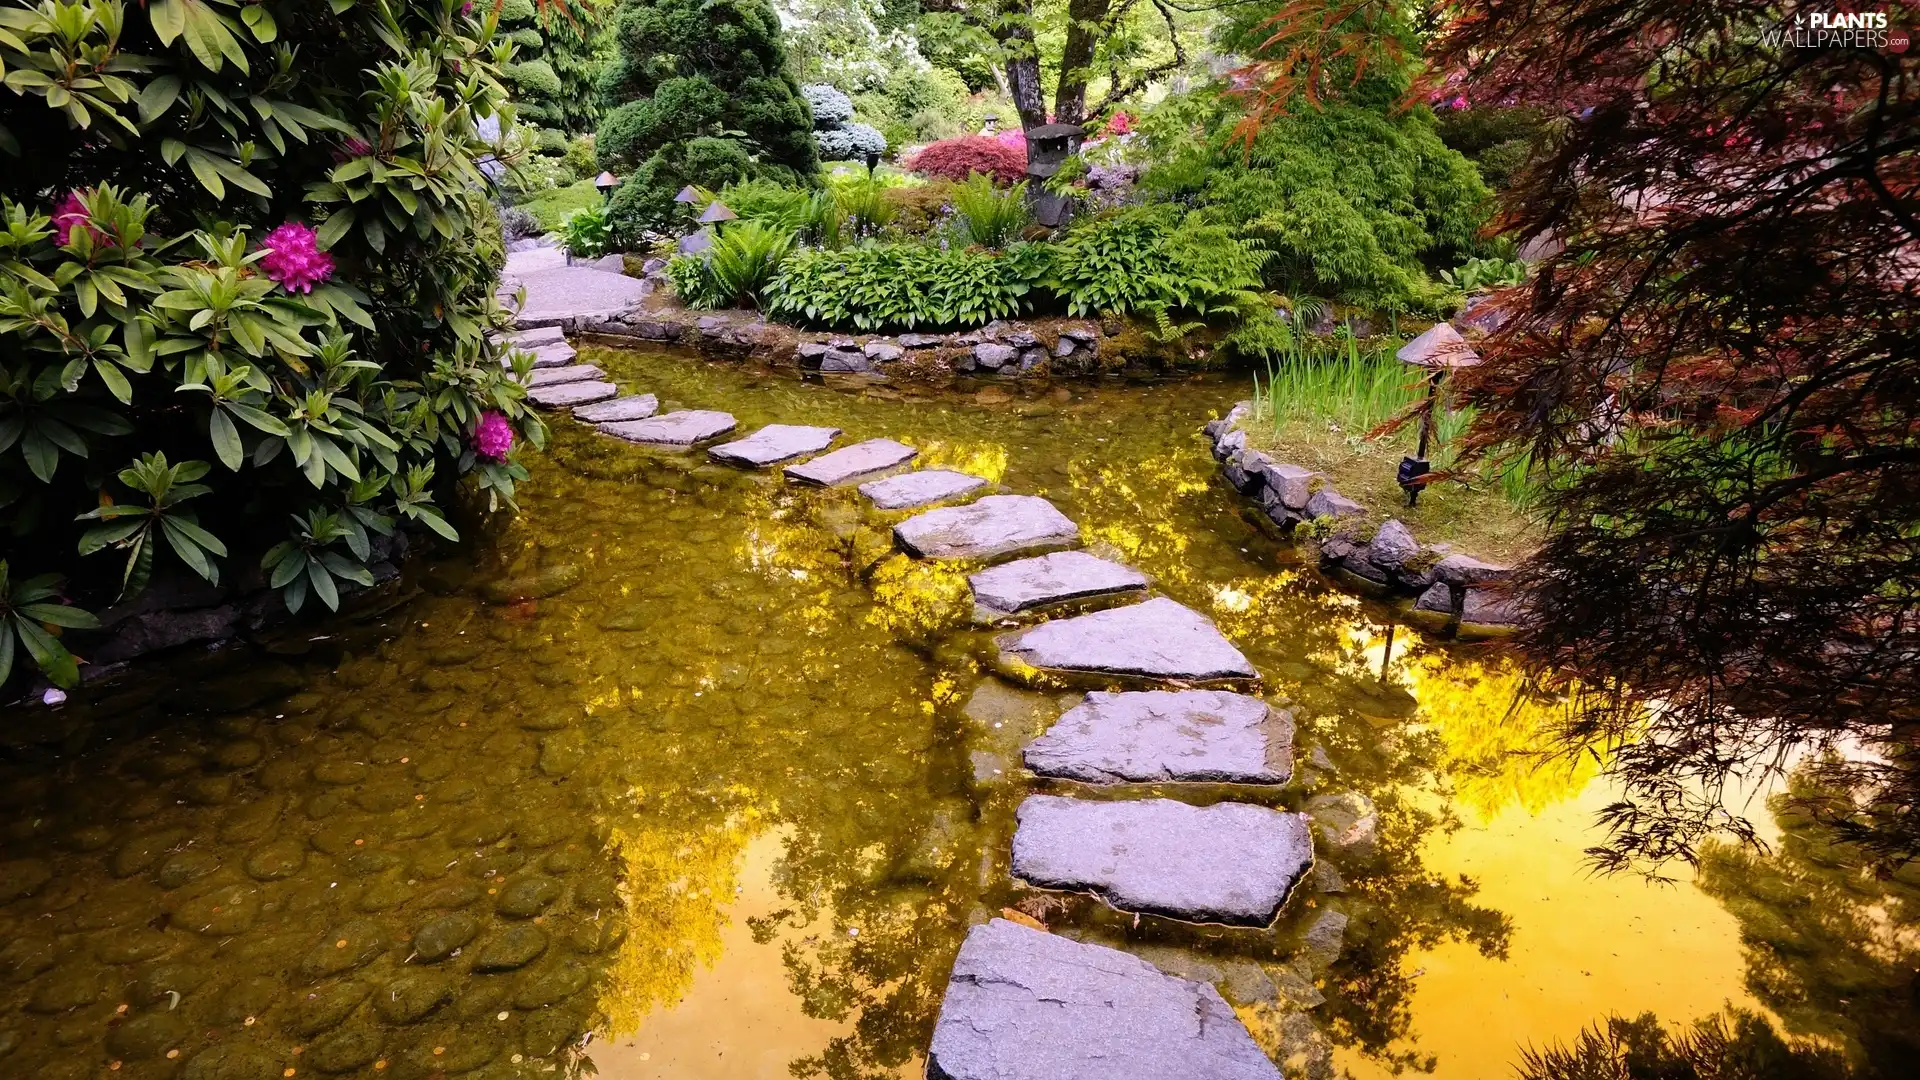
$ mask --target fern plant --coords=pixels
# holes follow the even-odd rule
[[[963,243],[998,249],[1018,239],[1033,220],[1026,198],[1028,186],[1024,180],[1007,189],[999,188],[990,176],[976,172],[952,190],[952,203],[955,213],[955,229]]]
[[[726,306],[761,306],[765,291],[796,244],[794,232],[758,221],[741,221],[726,228],[703,254],[678,256],[668,264],[668,278],[678,296],[690,307],[708,309]]]
[[[1074,314],[1188,312],[1204,319],[1223,313],[1249,311],[1264,303],[1256,291],[1267,253],[1235,237],[1227,228],[1207,224],[1170,206],[1137,207],[1092,219],[1072,230],[1056,248],[1049,284]]]

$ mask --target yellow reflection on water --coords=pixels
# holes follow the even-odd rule
[[[688,822],[648,817],[632,819],[613,829],[609,847],[624,866],[624,894],[630,930],[601,986],[599,1003],[608,1033],[635,1031],[652,1008],[679,1002],[700,973],[722,955],[725,911],[736,895],[740,855],[754,833],[758,815],[749,809],[693,829]]]

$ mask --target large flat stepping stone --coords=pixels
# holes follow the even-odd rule
[[[996,918],[971,930],[956,959],[927,1056],[928,1080],[1279,1080],[1282,1076],[1213,986],[1171,976],[1129,953],[1075,941]]]
[[[1080,551],[1063,551],[1017,561],[977,572],[969,577],[975,600],[975,620],[988,622],[1064,603],[1143,593],[1149,583],[1145,575],[1129,567]]]
[[[618,389],[612,382],[590,381],[580,381],[536,386],[529,390],[527,399],[537,406],[553,409],[575,407],[611,399],[618,395]]]
[[[638,304],[645,293],[642,280],[578,266],[562,266],[522,274],[516,282],[526,290],[526,304],[516,315],[516,325],[522,329],[562,324],[572,319],[603,317],[624,311]],[[503,280],[502,296],[510,303],[514,282]]]
[[[1159,915],[1192,922],[1263,927],[1272,922],[1292,889],[1313,865],[1313,846],[1306,815],[1229,801],[1202,808],[1167,798],[1113,802],[1034,795],[1021,802],[1012,849],[1012,872],[1024,881],[1042,888],[1094,893],[1119,910]]]
[[[562,342],[539,346],[533,349],[533,369],[548,369],[564,367],[572,363],[577,357],[577,351],[570,345]]]
[[[533,350],[548,345],[564,343],[564,333],[561,327],[553,326],[514,331],[507,338],[514,346],[524,349]]]
[[[715,460],[753,468],[766,468],[825,450],[840,433],[839,428],[781,424],[772,424],[759,429],[746,438],[712,447],[708,452]]]
[[[1099,784],[1175,782],[1285,784],[1291,777],[1293,729],[1292,716],[1256,697],[1223,691],[1190,690],[1182,691],[1094,692],[1059,718],[1054,726],[1024,749],[1026,767],[1039,775]]]
[[[870,500],[878,510],[908,509],[953,499],[986,486],[987,480],[952,470],[933,469],[910,472],[861,484],[857,490]]]
[[[897,524],[893,531],[902,548],[917,557],[935,559],[985,559],[1023,552],[1071,546],[1079,542],[1079,527],[1043,497],[1005,495],[985,497],[969,505],[934,509]]]
[[[730,433],[737,426],[734,418],[730,413],[707,410],[682,410],[644,419],[598,424],[598,430],[631,442],[654,446],[689,447]]]
[[[1166,597],[1156,597],[1143,603],[1051,621],[1024,631],[1006,634],[997,639],[1002,658],[1040,669],[1190,681],[1258,678],[1251,663],[1204,616]]]
[[[873,439],[851,445],[813,459],[803,464],[788,466],[784,471],[788,479],[824,486],[836,486],[859,480],[904,464],[918,455],[916,449],[889,439]]]
[[[557,247],[536,247],[525,250],[507,253],[502,273],[503,279],[518,280],[537,273],[563,268],[568,265],[564,251]]]
[[[573,414],[576,419],[591,423],[605,423],[645,419],[657,413],[659,405],[656,395],[652,394],[622,396],[611,400],[574,409]]]
[[[603,380],[606,372],[596,366],[588,364],[578,364],[533,370],[529,376],[529,385],[535,387],[554,385],[575,382]]]

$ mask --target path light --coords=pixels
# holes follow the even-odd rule
[[[1397,483],[1407,493],[1408,507],[1414,506],[1432,466],[1427,458],[1430,438],[1433,432],[1440,384],[1449,371],[1479,365],[1481,358],[1450,323],[1442,321],[1410,341],[1396,352],[1396,358],[1405,363],[1429,369],[1427,408],[1422,416],[1417,451],[1413,457],[1404,457],[1398,466]]]
[[[674,202],[684,204],[691,204],[701,201],[702,195],[693,185],[686,185],[675,195]]]
[[[865,154],[864,158],[869,178],[871,180],[881,158],[881,154],[876,151],[870,151]]]
[[[737,219],[737,214],[717,199],[710,203],[698,218],[698,222],[704,225],[712,225],[725,221]]]
[[[614,189],[621,181],[609,171],[602,171],[594,181],[595,187],[602,195],[604,199],[609,199]]]

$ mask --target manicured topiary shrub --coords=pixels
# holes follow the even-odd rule
[[[601,166],[625,177],[611,205],[616,232],[629,243],[646,230],[663,228],[675,220],[674,192],[688,183],[711,189],[752,176],[767,176],[795,183],[810,183],[819,168],[809,110],[786,66],[778,18],[765,0],[628,0],[620,6],[615,33],[620,55],[603,75],[600,89],[609,111],[603,116],[595,144]]]
[[[493,295],[502,255],[499,224],[484,196],[477,122],[505,105],[486,12],[464,16],[455,2],[379,5],[273,0],[236,9],[172,0],[9,9],[0,57],[9,76],[0,145],[0,469],[0,603],[0,684],[32,667],[65,684],[88,649],[84,614],[138,594],[152,577],[185,575],[223,583],[265,578],[294,610],[314,596],[330,607],[349,583],[367,584],[381,535],[408,521],[452,535],[435,504],[465,474],[498,498],[524,476],[511,444],[545,436],[485,331],[503,319]]]
[[[985,136],[963,136],[933,143],[918,153],[908,164],[912,170],[927,176],[962,181],[970,174],[976,172],[991,176],[999,183],[1010,184],[1017,182],[1024,176],[1026,168],[1025,148]]]
[[[599,8],[585,0],[502,0],[499,12],[501,29],[518,47],[516,62],[505,70],[514,91],[520,119],[571,135],[592,130],[598,117],[598,97],[593,83],[599,67],[594,54],[594,40],[603,17]],[[491,5],[482,1],[475,9],[484,13]]]
[[[811,84],[801,88],[812,112],[815,126],[814,134],[822,161],[861,161],[871,154],[885,154],[888,141],[877,129],[867,124],[851,122],[854,111],[852,100],[838,89],[826,84]]]

